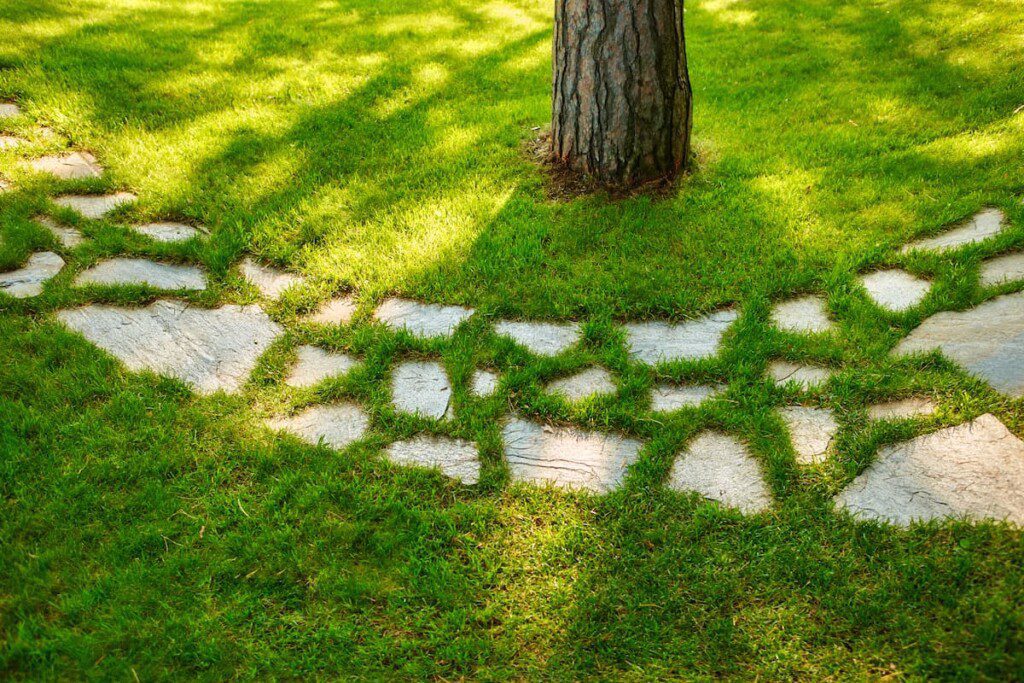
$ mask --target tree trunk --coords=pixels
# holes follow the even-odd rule
[[[556,0],[555,33],[553,51],[554,69],[552,147],[554,157],[572,169],[589,174],[602,183],[627,186],[674,175],[688,162],[692,99],[685,52],[682,0]]]

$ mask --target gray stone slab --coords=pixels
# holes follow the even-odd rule
[[[49,217],[45,216],[36,216],[35,221],[42,226],[54,236],[63,247],[70,249],[77,247],[86,241],[81,232],[76,229],[61,224]]]
[[[730,326],[737,320],[739,315],[736,310],[730,309],[716,312],[689,322],[678,324],[659,322],[632,323],[625,325],[630,358],[649,365],[680,360],[695,360],[713,357],[718,353],[723,336]]]
[[[67,180],[91,178],[100,178],[103,174],[103,168],[92,154],[87,152],[74,152],[64,155],[50,155],[29,161],[28,166],[34,171],[51,175],[57,178]]]
[[[592,367],[567,377],[555,380],[547,384],[545,388],[548,392],[560,395],[570,401],[579,401],[597,395],[613,394],[616,388],[610,373],[602,367]]]
[[[1009,282],[1024,280],[1024,252],[1017,252],[990,259],[982,263],[980,273],[980,279],[982,286],[995,286]]]
[[[473,374],[470,385],[470,390],[473,395],[480,398],[484,398],[492,396],[497,389],[499,382],[499,374],[488,370],[478,369]]]
[[[305,280],[302,276],[262,265],[257,263],[250,258],[246,258],[239,267],[242,275],[248,281],[265,297],[272,299],[276,299],[282,295],[286,289],[304,284]]]
[[[806,333],[825,333],[834,329],[834,325],[829,318],[825,302],[820,296],[806,296],[777,304],[773,309],[771,317],[773,323],[776,328],[786,332],[801,334]]]
[[[568,427],[552,427],[511,416],[502,429],[505,456],[513,480],[543,485],[548,484],[567,489],[584,489],[600,493],[615,489],[623,482],[629,468],[636,460],[643,443],[617,434],[589,431]]]
[[[18,148],[27,142],[19,137],[11,135],[0,135],[0,150],[8,150]]]
[[[914,250],[929,250],[943,252],[953,250],[967,245],[984,241],[993,237],[1000,233],[1004,227],[1005,219],[1003,212],[995,208],[986,208],[976,214],[970,219],[936,236],[919,240],[906,245],[902,248],[902,253],[907,253]]]
[[[58,205],[73,210],[86,218],[96,220],[102,218],[116,209],[124,205],[135,202],[138,198],[133,194],[126,191],[107,195],[67,195],[56,198],[53,202]]]
[[[669,488],[680,492],[695,492],[707,498],[749,514],[762,512],[771,506],[772,498],[758,461],[750,454],[745,445],[732,436],[712,431],[707,431],[698,436],[675,460],[668,481]]]
[[[286,384],[293,387],[302,388],[314,386],[327,379],[345,374],[357,366],[359,362],[348,354],[330,352],[315,346],[304,345],[297,348],[297,361],[286,380]]]
[[[287,432],[312,445],[324,445],[333,449],[342,450],[365,436],[370,426],[369,416],[357,405],[348,403],[312,406],[293,416],[283,417],[268,420],[266,424],[271,430]]]
[[[421,435],[412,439],[391,444],[385,451],[386,457],[394,463],[440,470],[444,475],[458,480],[467,485],[475,484],[479,481],[480,471],[480,462],[476,445],[469,441],[444,437]]]
[[[57,317],[69,327],[120,360],[132,371],[148,370],[181,380],[199,392],[206,394],[222,390],[229,392],[238,391],[248,379],[259,358],[283,331],[257,306],[226,305],[216,309],[193,308],[181,301],[159,300],[144,308],[128,308],[94,305],[59,312]]]
[[[858,517],[885,521],[904,526],[914,522],[953,518],[1005,520],[1017,525],[1024,523],[1024,443],[1012,433],[994,416],[986,414],[971,422],[942,430],[882,449],[876,461],[835,498],[836,504]]]
[[[393,372],[391,388],[393,404],[397,410],[432,419],[442,419],[451,415],[452,389],[446,371],[440,363],[429,361],[408,361],[399,365]]]
[[[892,269],[870,273],[861,278],[861,283],[867,291],[868,295],[878,306],[894,312],[904,312],[918,305],[925,298],[931,287],[931,282],[917,278],[903,270]]]
[[[788,361],[775,361],[770,364],[768,369],[769,375],[777,385],[783,385],[791,382],[806,390],[818,387],[827,382],[832,375],[832,371],[826,368],[816,366],[793,363]]]
[[[175,243],[184,242],[203,235],[203,231],[193,226],[177,222],[151,222],[130,227],[133,231],[161,243]]]
[[[25,266],[16,270],[0,274],[0,292],[16,298],[27,298],[37,296],[42,293],[44,283],[58,274],[65,264],[64,260],[58,255],[49,251],[35,253],[30,256]]]
[[[920,397],[911,397],[903,399],[881,403],[869,406],[868,411],[869,418],[873,420],[895,420],[929,416],[934,414],[938,408],[931,399]]]
[[[193,266],[161,263],[139,258],[113,258],[98,263],[80,274],[75,280],[76,286],[89,285],[146,285],[154,288],[168,290],[204,290],[207,286],[207,279],[202,270]]]
[[[10,103],[0,103],[0,119],[17,117],[21,115],[21,111],[17,104]]]
[[[939,350],[948,358],[962,366],[970,373],[986,381],[996,390],[1014,397],[1024,396],[1024,292],[999,297],[964,312],[943,312],[927,319],[896,347],[894,353],[898,355]]]
[[[652,393],[651,410],[655,412],[670,412],[686,407],[697,407],[707,400],[719,395],[725,391],[725,387],[721,385],[682,385],[662,384],[655,387]]]
[[[404,330],[413,335],[428,338],[450,336],[458,326],[472,316],[473,310],[465,307],[428,304],[397,298],[390,298],[383,302],[374,313],[374,318],[393,330]]]
[[[790,434],[797,463],[803,465],[819,464],[825,460],[839,427],[831,410],[800,406],[793,406],[782,409],[780,412]]]
[[[495,330],[498,335],[508,337],[534,354],[541,356],[554,356],[563,352],[577,343],[580,338],[581,326],[577,323],[519,322],[517,321],[499,321],[495,326]]]
[[[311,323],[328,326],[333,325],[348,325],[356,314],[357,306],[354,296],[347,295],[330,299],[314,313],[306,316],[305,321]]]

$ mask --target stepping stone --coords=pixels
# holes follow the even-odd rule
[[[799,406],[794,406],[781,409],[781,416],[789,431],[792,441],[797,463],[803,465],[811,465],[823,462],[838,430],[838,425],[831,410]]]
[[[0,135],[0,150],[13,149],[25,144],[25,140],[16,136],[6,135]]]
[[[244,278],[248,281],[265,297],[276,300],[283,292],[291,287],[304,284],[305,278],[299,275],[264,266],[255,262],[250,258],[246,258],[239,267]]]
[[[927,319],[896,347],[894,354],[899,355],[940,350],[946,357],[962,366],[970,373],[986,381],[996,390],[1014,397],[1024,396],[1024,292],[999,297],[964,312],[943,312]]]
[[[577,343],[580,337],[581,329],[579,323],[555,323],[533,322],[499,321],[495,326],[495,330],[498,335],[508,337],[534,354],[541,356],[554,356],[563,352]]]
[[[473,395],[477,397],[484,398],[492,396],[497,389],[499,381],[498,374],[488,370],[478,369],[473,374],[470,385],[470,390]]]
[[[86,218],[96,220],[102,218],[119,207],[136,201],[137,197],[133,194],[126,192],[121,192],[109,195],[70,195],[59,197],[54,200],[57,205],[74,210]]]
[[[775,361],[769,365],[768,373],[778,386],[791,382],[795,383],[805,390],[811,389],[821,385],[828,381],[833,374],[831,370],[816,366],[796,364],[786,361]]]
[[[475,484],[479,481],[480,463],[476,445],[471,442],[459,439],[421,435],[409,440],[394,443],[385,450],[386,457],[395,464],[416,466],[440,470],[444,475],[458,480],[467,485]]]
[[[593,367],[570,376],[553,381],[546,385],[545,390],[551,393],[559,394],[571,402],[576,402],[595,395],[615,393],[616,388],[611,376],[605,368]]]
[[[873,420],[896,420],[930,416],[936,412],[938,406],[929,398],[912,397],[873,405],[868,408],[869,418]]]
[[[782,331],[793,333],[824,333],[832,330],[835,326],[829,318],[824,299],[817,296],[807,296],[777,304],[774,308],[771,317],[773,324]]]
[[[1024,252],[1019,252],[990,259],[982,263],[980,277],[982,286],[994,286],[1013,281],[1024,279]]]
[[[286,381],[287,385],[298,388],[305,388],[313,386],[328,378],[345,374],[351,370],[359,364],[357,360],[344,353],[332,353],[315,346],[304,345],[298,348],[297,353],[298,359]]]
[[[725,387],[720,385],[685,385],[681,386],[669,384],[661,384],[654,388],[652,393],[651,410],[655,412],[670,412],[686,407],[697,407],[707,400],[724,392]]]
[[[900,252],[905,254],[915,250],[929,250],[944,252],[956,249],[966,245],[982,242],[1000,233],[1004,225],[1005,217],[1000,209],[988,208],[981,211],[967,221],[934,237],[922,239],[905,245]]]
[[[601,493],[615,489],[623,482],[628,469],[636,460],[643,443],[633,439],[613,434],[566,427],[553,427],[513,417],[503,427],[504,452],[513,481],[548,484],[567,489],[584,489]]]
[[[918,305],[924,299],[931,287],[931,283],[916,277],[902,270],[894,269],[870,273],[861,278],[861,283],[865,288],[870,298],[881,307],[894,312],[904,312]]]
[[[769,508],[772,501],[771,494],[764,480],[760,464],[749,452],[744,444],[731,436],[713,431],[706,431],[697,437],[675,460],[667,483],[670,489],[682,492],[695,492],[707,498],[749,514],[759,513]]]
[[[17,117],[21,114],[21,110],[16,104],[10,103],[0,103],[0,119]]]
[[[10,191],[14,188],[10,183],[0,178],[0,194],[2,194]]]
[[[159,300],[144,308],[128,308],[94,305],[59,312],[57,317],[70,328],[120,360],[132,371],[148,370],[180,380],[201,393],[207,394],[222,390],[233,393],[244,385],[260,357],[283,331],[257,306],[226,305],[216,309],[193,308],[181,301]]]
[[[882,449],[876,461],[834,499],[837,505],[848,510],[856,517],[885,521],[905,527],[913,522],[956,518],[1005,520],[1017,525],[1024,524],[1024,443],[991,414],[986,414],[971,422],[942,430]]]
[[[28,162],[29,167],[36,172],[49,174],[59,179],[69,180],[102,177],[103,169],[92,154],[87,152],[74,152],[69,154],[60,156],[53,155],[41,157]]]
[[[357,309],[355,298],[351,296],[336,297],[327,302],[316,312],[306,317],[305,322],[323,325],[346,325],[350,323]]]
[[[155,241],[165,243],[175,243],[187,241],[205,233],[195,227],[186,224],[174,222],[153,222],[140,225],[130,226],[132,230]]]
[[[391,386],[393,403],[397,410],[408,413],[417,414],[421,417],[439,420],[451,415],[451,407],[452,389],[444,368],[440,363],[429,361],[407,361],[398,366],[393,373]]]
[[[161,263],[138,258],[114,258],[100,262],[80,274],[75,281],[75,285],[142,285],[165,290],[206,290],[207,280],[203,271],[196,267],[190,266]]]
[[[34,220],[49,231],[60,243],[65,248],[72,249],[80,245],[86,241],[81,232],[76,229],[60,224],[51,218],[46,216],[38,216]]]
[[[726,309],[683,324],[660,322],[630,323],[625,326],[630,358],[649,365],[680,360],[696,360],[712,357],[717,354],[723,337],[726,331],[740,316],[736,310]]]
[[[419,302],[397,298],[390,298],[383,302],[374,313],[374,318],[394,331],[404,330],[413,335],[427,338],[453,335],[456,328],[473,314],[473,310],[458,306],[449,306],[434,304],[424,304]]]
[[[27,298],[37,296],[42,293],[44,283],[58,274],[65,264],[64,260],[58,255],[49,251],[32,254],[23,268],[5,273],[0,274],[0,292],[16,298]]]
[[[348,403],[313,406],[293,416],[269,420],[265,423],[271,430],[287,432],[312,445],[323,445],[336,450],[341,450],[364,437],[369,428],[370,422],[369,416],[357,405]]]

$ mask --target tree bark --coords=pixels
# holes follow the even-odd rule
[[[570,168],[587,174],[603,183],[628,186],[674,175],[687,164],[691,126],[692,95],[686,62],[682,0],[556,0],[555,31],[553,50],[554,77],[552,131],[552,155]]]

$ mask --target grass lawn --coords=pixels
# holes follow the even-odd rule
[[[951,523],[898,528],[854,520],[833,510],[831,499],[872,461],[879,447],[990,412],[1024,437],[1024,401],[1008,399],[937,355],[897,359],[888,352],[928,315],[970,307],[996,293],[976,284],[981,259],[1024,244],[1024,7],[1013,0],[697,0],[687,3],[687,37],[695,94],[695,170],[667,197],[548,199],[544,174],[523,151],[549,120],[551,1],[541,0],[5,0],[0,3],[0,100],[17,100],[24,114],[0,125],[30,143],[0,152],[0,172],[15,188],[0,197],[0,272],[20,267],[31,252],[55,249],[69,264],[38,298],[0,301],[0,676],[18,679],[432,678],[443,679],[877,678],[1010,679],[1024,677],[1024,538],[1007,525]],[[254,302],[258,294],[233,269],[246,256],[309,276],[310,284],[267,308],[286,329],[240,394],[200,397],[177,381],[128,370],[53,319],[53,312],[87,302],[144,304],[160,296],[147,288],[73,288],[75,274],[113,254],[201,264],[212,276],[208,291],[182,296],[200,306]],[[604,497],[511,483],[501,453],[500,420],[511,411],[534,419],[624,432],[647,442],[624,487]],[[742,437],[762,465],[776,503],[767,514],[745,515],[663,487],[675,454],[707,427]],[[714,360],[647,367],[629,360],[621,322],[689,318],[730,305],[743,314]],[[372,436],[340,453],[268,431],[264,418],[345,396],[372,415]],[[464,486],[425,470],[392,466],[379,454],[384,445],[424,430],[476,440],[484,463],[480,485]],[[389,403],[388,374],[400,359],[440,355],[455,385],[455,419],[437,423],[396,413]],[[374,306],[389,295],[475,307],[480,314],[449,340],[424,342],[370,323]],[[820,468],[799,468],[777,408],[796,401],[835,408],[841,428],[834,456]],[[899,246],[986,207],[1000,207],[1010,227],[999,239],[951,254],[899,254]],[[555,359],[540,359],[494,334],[486,321],[495,318],[582,321],[585,343]],[[857,281],[859,272],[894,264],[936,283],[923,305],[908,314],[886,314],[870,303]],[[359,371],[309,390],[282,384],[299,344],[349,351],[365,361]],[[839,331],[814,338],[779,333],[769,323],[771,303],[801,293],[825,294]],[[109,171],[100,180],[58,181],[25,172],[19,160],[70,148],[92,150]],[[663,380],[725,382],[725,398],[666,416],[649,411],[650,388]],[[619,392],[572,405],[540,391],[544,382],[596,363],[612,370]],[[766,365],[778,357],[835,367],[834,381],[804,399],[763,379]],[[102,221],[86,221],[49,203],[57,193],[131,190],[140,200]],[[868,423],[866,404],[913,393],[935,397],[937,416],[920,422]],[[122,228],[125,224],[160,218],[202,223],[210,238],[185,245],[156,245]],[[356,325],[331,329],[301,324],[298,318],[335,294],[352,291],[359,299]],[[31,220],[45,211],[78,227],[90,240],[71,251]],[[469,397],[469,375],[483,365],[502,372],[501,390],[490,400]]]

